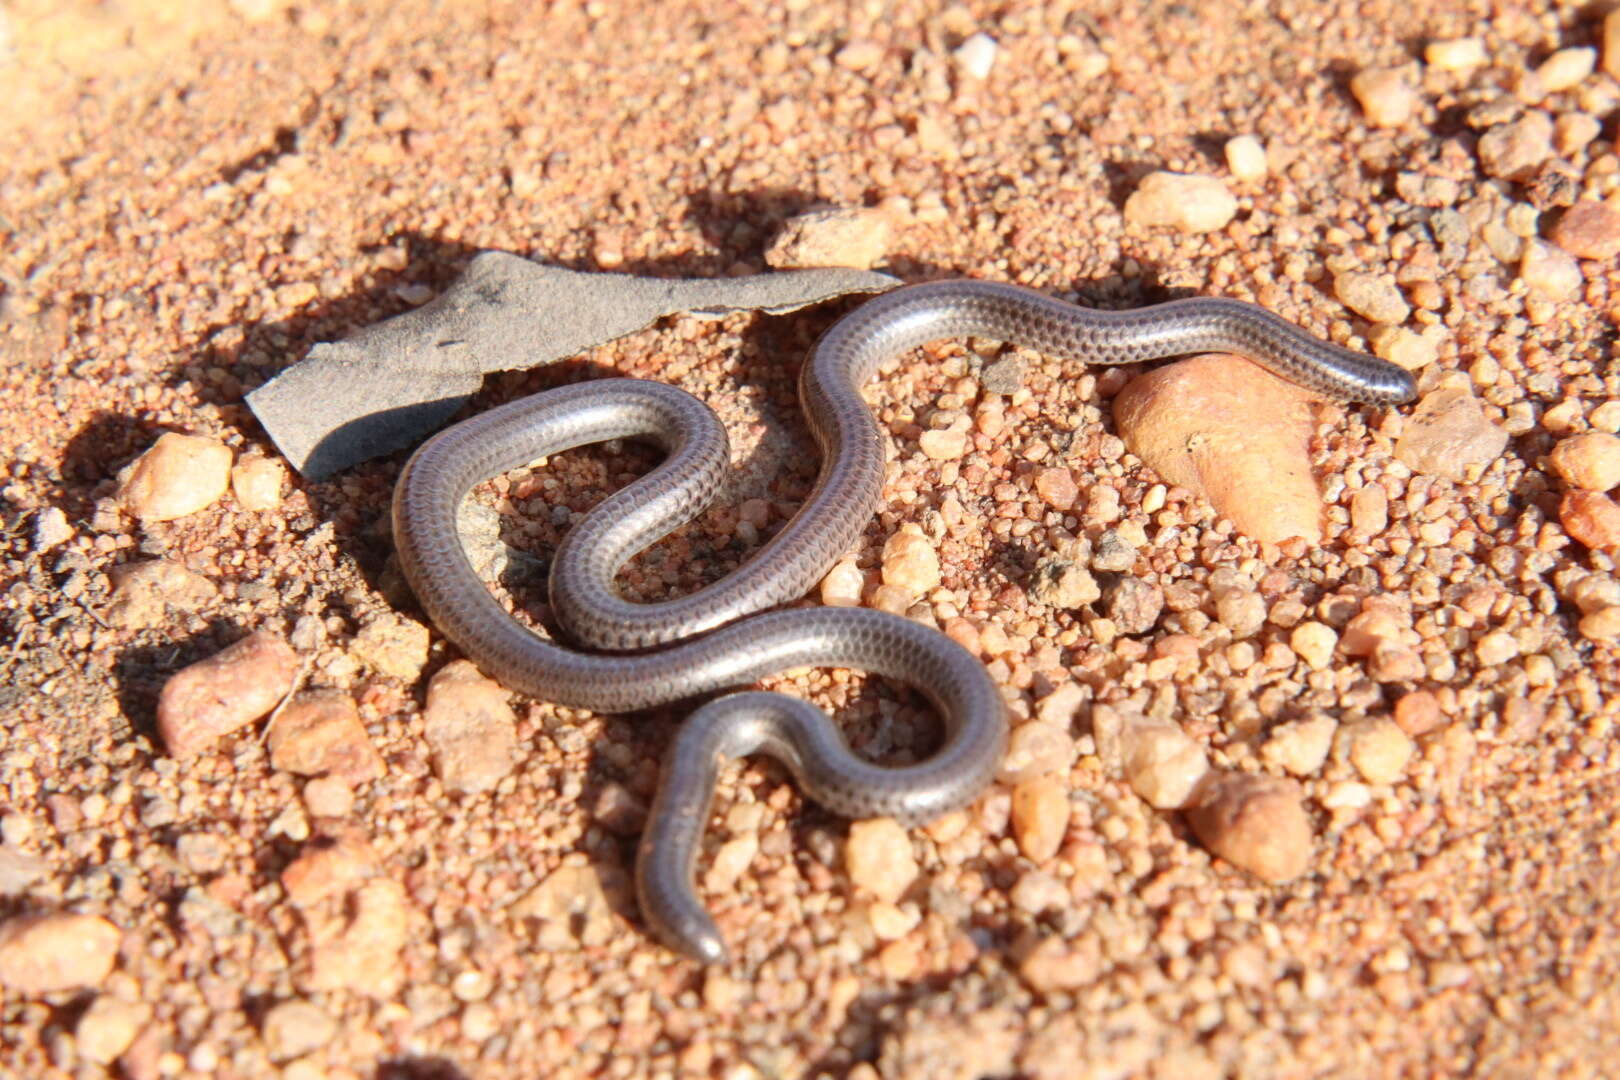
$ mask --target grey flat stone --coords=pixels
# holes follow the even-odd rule
[[[553,363],[647,326],[660,317],[683,312],[717,315],[738,309],[783,313],[850,293],[884,291],[900,283],[886,274],[850,269],[807,269],[731,278],[671,279],[579,272],[538,264],[506,252],[483,252],[448,290],[422,307],[365,328],[343,341],[315,344],[304,359],[248,395],[247,402],[285,458],[306,477],[317,481],[362,461],[409,447],[446,423],[481,386],[485,374]]]

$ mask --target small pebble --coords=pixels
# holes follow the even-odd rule
[[[0,897],[21,896],[50,872],[50,865],[45,859],[28,853],[11,844],[0,845]]]
[[[1038,603],[1062,610],[1072,610],[1094,602],[1101,597],[1100,587],[1090,572],[1073,560],[1057,554],[1045,555],[1035,566],[1028,585],[1029,598]]]
[[[1478,140],[1477,149],[1483,169],[1488,175],[1503,179],[1524,181],[1530,179],[1547,159],[1554,155],[1552,122],[1544,113],[1532,111],[1519,120],[1490,127]]]
[[[241,460],[231,470],[230,476],[232,491],[238,503],[246,510],[257,512],[275,509],[281,502],[283,485],[287,474],[286,466],[278,459],[261,456],[251,456]]]
[[[319,1006],[301,999],[279,1002],[266,1011],[260,1029],[268,1055],[272,1061],[280,1063],[308,1054],[328,1044],[338,1032],[337,1023]]]
[[[1039,915],[1047,911],[1054,911],[1066,908],[1072,900],[1068,887],[1053,875],[1041,870],[1029,870],[1020,875],[1008,894],[1008,899],[1016,909],[1028,915]]]
[[[1384,275],[1355,271],[1345,271],[1334,276],[1334,294],[1346,307],[1375,323],[1392,324],[1404,321],[1410,314],[1410,307],[1393,281]]]
[[[1588,640],[1596,642],[1608,642],[1620,639],[1620,606],[1600,608],[1582,617],[1577,625],[1581,635]]]
[[[1324,670],[1331,661],[1338,638],[1334,630],[1321,622],[1309,621],[1301,623],[1292,630],[1289,643],[1292,650],[1314,670]]]
[[[304,787],[302,796],[305,807],[313,818],[346,818],[351,812],[355,802],[353,790],[341,776],[322,776],[311,779]]]
[[[1594,491],[1607,491],[1620,485],[1620,436],[1601,432],[1589,432],[1565,438],[1555,445],[1549,457],[1554,470],[1567,486]]]
[[[1597,492],[1577,490],[1567,492],[1560,501],[1559,515],[1561,524],[1572,538],[1594,550],[1607,550],[1620,548],[1620,506],[1607,496]]]
[[[1379,324],[1372,328],[1368,336],[1376,355],[1397,364],[1409,371],[1419,371],[1434,363],[1438,358],[1441,336],[1430,332],[1417,333],[1405,327],[1386,324]]]
[[[1127,572],[1134,567],[1138,554],[1138,550],[1115,529],[1107,529],[1099,536],[1094,548],[1091,563],[1092,569],[1108,572]]]
[[[1547,300],[1577,300],[1584,285],[1579,265],[1574,256],[1542,240],[1530,240],[1524,243],[1524,256],[1520,263],[1520,276],[1527,288]]]
[[[1352,527],[1369,536],[1376,536],[1384,532],[1388,524],[1388,494],[1380,484],[1369,483],[1356,491],[1351,501],[1350,510]]]
[[[779,269],[831,267],[869,268],[886,261],[893,226],[883,210],[828,208],[806,212],[787,221],[764,254],[767,265]]]
[[[722,844],[711,859],[703,878],[703,887],[710,895],[720,895],[731,891],[746,872],[759,850],[759,840],[757,832],[748,832],[731,838]]]
[[[333,775],[352,785],[362,784],[383,775],[383,758],[370,741],[356,705],[348,693],[338,690],[315,690],[297,694],[273,719],[265,732],[272,766],[302,776]]]
[[[1419,737],[1439,728],[1445,720],[1445,714],[1436,695],[1429,690],[1415,690],[1401,696],[1396,702],[1393,714],[1394,721],[1410,736]]]
[[[1222,592],[1216,599],[1216,616],[1219,622],[1229,630],[1234,640],[1242,640],[1253,637],[1263,627],[1267,614],[1267,608],[1263,597],[1255,591],[1243,589],[1232,589]]]
[[[35,513],[33,520],[32,543],[35,553],[44,553],[72,539],[75,533],[64,512],[58,507],[47,507]]]
[[[1370,784],[1392,784],[1402,776],[1415,748],[1410,737],[1393,719],[1386,717],[1373,717],[1341,725],[1338,734],[1346,755],[1364,781]]]
[[[300,658],[278,635],[261,630],[233,644],[212,657],[190,665],[169,678],[161,693],[157,708],[157,728],[170,755],[183,760],[203,752],[219,738],[257,720],[273,709],[292,688],[300,670]]]
[[[1407,123],[1421,104],[1421,99],[1402,68],[1378,68],[1361,71],[1351,79],[1350,88],[1370,122],[1377,127],[1398,127]]]
[[[1012,791],[1011,822],[1015,839],[1021,852],[1033,862],[1040,863],[1052,858],[1061,846],[1070,816],[1070,806],[1066,788],[1053,776],[1039,776],[1019,782]]]
[[[142,522],[163,522],[186,516],[210,506],[224,494],[228,485],[232,454],[231,450],[216,439],[166,433],[152,447],[119,473],[118,500],[129,512]]]
[[[954,460],[960,458],[967,451],[968,433],[965,427],[953,426],[945,429],[932,429],[924,431],[919,438],[919,449],[931,460]]]
[[[1498,630],[1484,635],[1475,644],[1476,656],[1483,668],[1491,668],[1508,662],[1520,655],[1520,647],[1516,638],[1510,633]]]
[[[1078,498],[1079,490],[1071,470],[1064,467],[1049,467],[1040,469],[1036,472],[1034,481],[1036,492],[1047,505],[1059,511],[1067,511],[1073,508]]]
[[[1121,634],[1145,634],[1156,625],[1164,605],[1164,595],[1159,586],[1133,577],[1125,577],[1118,580],[1108,592],[1105,602],[1106,616],[1113,621]]]
[[[374,878],[349,891],[339,912],[307,911],[303,913],[311,929],[312,947],[301,959],[295,984],[304,992],[343,991],[380,999],[394,996],[404,976],[400,953],[406,941],[409,915],[403,885],[388,878]]]
[[[1620,214],[1606,203],[1584,200],[1573,204],[1549,231],[1549,239],[1560,248],[1579,259],[1606,260],[1620,254]]]
[[[1602,122],[1589,113],[1579,112],[1561,113],[1555,120],[1554,141],[1559,153],[1566,156],[1573,155],[1588,145],[1600,135],[1602,130]]]
[[[424,737],[431,751],[435,773],[447,790],[470,794],[491,790],[513,770],[519,758],[516,718],[509,703],[509,691],[482,675],[471,661],[459,660],[445,666],[430,681],[423,717]]]
[[[940,586],[941,578],[939,558],[932,542],[915,523],[907,523],[886,540],[882,556],[881,570],[883,583],[909,592],[913,596],[922,596]]]
[[[1264,145],[1255,135],[1244,134],[1228,139],[1224,146],[1224,152],[1228,167],[1235,179],[1252,182],[1264,178],[1270,170]]]
[[[1482,37],[1470,37],[1455,39],[1439,40],[1429,43],[1425,49],[1425,61],[1431,66],[1441,70],[1456,72],[1465,71],[1484,65],[1488,60]]]
[[[901,897],[917,877],[918,867],[909,835],[899,823],[889,818],[879,818],[851,823],[845,849],[845,864],[852,882],[878,900],[893,903]]]
[[[113,924],[95,915],[60,913],[13,916],[0,924],[0,986],[22,997],[37,997],[51,992],[96,987],[110,974],[116,962],[122,934]]]
[[[413,683],[420,675],[427,662],[430,639],[428,628],[420,622],[389,612],[378,616],[361,628],[351,645],[351,652],[360,662],[379,673]]]
[[[1073,737],[1068,732],[1066,718],[1062,724],[1040,720],[1027,722],[1013,729],[996,778],[1004,784],[1014,784],[1039,776],[1066,773],[1073,761],[1076,751]]]
[[[870,72],[884,59],[885,49],[881,44],[867,39],[854,39],[840,48],[833,58],[835,64],[844,69],[859,72]]]
[[[1184,805],[1209,769],[1207,756],[1202,746],[1172,722],[1143,720],[1126,724],[1121,733],[1120,747],[1125,775],[1133,790],[1156,809],[1178,809]]]
[[[1278,766],[1296,776],[1304,777],[1313,774],[1323,766],[1332,747],[1338,723],[1330,714],[1318,713],[1312,717],[1279,725],[1273,730],[1261,750],[1262,759],[1267,763]]]
[[[564,863],[509,908],[516,917],[536,922],[536,943],[546,951],[572,951],[605,945],[620,929],[604,885],[605,867]]]
[[[981,32],[968,37],[951,55],[963,73],[976,80],[983,80],[989,75],[996,59],[998,47],[994,39]]]
[[[1395,457],[1417,473],[1461,481],[1473,467],[1485,467],[1500,457],[1507,445],[1509,434],[1486,417],[1478,400],[1465,389],[1442,388],[1425,395],[1409,416],[1395,447]]]
[[[1593,73],[1597,59],[1597,49],[1590,47],[1572,47],[1558,50],[1545,59],[1537,68],[1535,74],[1544,90],[1553,93],[1573,88]]]
[[[1066,729],[1072,722],[1079,709],[1088,699],[1087,693],[1078,683],[1067,681],[1062,683],[1037,703],[1036,712],[1038,720]]]
[[[827,606],[847,607],[859,606],[865,586],[865,576],[854,559],[844,559],[832,567],[823,578],[820,588],[821,602]]]
[[[1187,816],[1196,834],[1212,853],[1272,884],[1286,882],[1304,873],[1311,860],[1314,839],[1298,785],[1292,781],[1243,773],[1221,773],[1207,778]]]
[[[190,570],[176,560],[156,559],[119,565],[110,571],[114,594],[107,612],[107,621],[124,629],[142,629],[163,625],[170,612],[188,613],[203,607],[218,596],[219,589],[205,577]]]
[[[1214,176],[1157,171],[1145,176],[1126,201],[1124,211],[1126,221],[1143,226],[1168,226],[1191,234],[1223,229],[1237,213],[1237,201],[1220,179]]]
[[[111,1065],[127,1050],[150,1016],[150,1007],[143,1003],[129,1002],[108,993],[102,993],[97,996],[80,1016],[74,1028],[75,1047],[79,1055],[98,1065]]]

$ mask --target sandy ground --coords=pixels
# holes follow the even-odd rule
[[[118,928],[115,965],[63,990],[0,989],[0,1075],[21,1077],[1002,1076],[1600,1076],[1620,1059],[1613,641],[1580,632],[1576,580],[1613,577],[1613,559],[1565,536],[1550,451],[1614,397],[1614,260],[1583,260],[1573,296],[1538,300],[1479,229],[1523,204],[1557,219],[1561,189],[1600,201],[1614,190],[1616,82],[1601,71],[1546,97],[1523,78],[1554,50],[1599,39],[1592,9],[1536,3],[850,3],[99,4],[16,1],[0,26],[0,515],[2,917],[92,914]],[[709,890],[739,959],[709,973],[648,942],[622,887],[635,839],[614,806],[646,799],[674,717],[602,718],[516,702],[522,761],[491,793],[447,794],[423,741],[423,687],[455,651],[435,637],[427,671],[389,674],[359,659],[361,630],[395,611],[420,618],[389,569],[385,505],[401,459],[376,460],[254,512],[230,500],[169,523],[140,526],[114,504],[117,470],[170,430],[273,454],[241,397],[315,344],[402,311],[491,247],[578,269],[697,276],[763,271],[763,247],[787,217],[821,204],[886,207],[898,225],[884,268],[902,278],[992,277],[1119,307],[1191,292],[1255,300],[1327,337],[1363,346],[1370,328],[1333,297],[1331,265],[1400,276],[1415,251],[1443,249],[1419,313],[1445,333],[1429,379],[1459,371],[1513,438],[1499,460],[1456,483],[1395,470],[1381,412],[1341,408],[1316,433],[1331,522],[1320,548],[1258,546],[1121,450],[1097,385],[1032,359],[1007,437],[942,474],[916,443],[932,411],[962,408],[960,345],[906,360],[870,393],[897,446],[891,504],[867,532],[863,566],[909,521],[940,541],[945,579],[933,615],[973,621],[1020,721],[1060,693],[1068,822],[1059,852],[1033,862],[1010,833],[1005,784],[947,828],[910,834],[920,874],[896,902],[873,901],[845,871],[846,824],[801,803],[786,775],[764,763],[733,771],[721,792],[714,843],[741,841],[747,867]],[[1271,886],[1207,852],[1179,813],[1149,807],[1100,755],[1092,719],[1105,703],[1175,721],[1223,770],[1284,775],[1262,749],[1281,726],[1325,713],[1344,729],[1396,718],[1413,754],[1376,783],[1340,743],[1300,781],[1314,842],[1305,874]],[[158,692],[171,674],[259,630],[303,641],[316,684],[349,693],[385,766],[335,815],[247,729],[186,762],[167,756],[153,726]],[[554,372],[491,378],[481,405],[600,370],[672,380],[792,431],[795,363],[839,306],[782,318],[670,319]],[[1119,491],[1118,522],[1142,540],[1133,573],[1165,594],[1166,614],[1145,633],[1095,636],[1095,611],[1053,609],[1025,587],[1055,530],[1101,532],[1084,514],[1093,484]],[[1272,174],[1237,183],[1237,219],[1204,235],[1127,223],[1123,202],[1151,169],[1227,175],[1223,144],[1241,133],[1265,142]],[[1340,629],[1371,592],[1397,599],[1423,665],[1390,682],[1341,649],[1321,671],[1288,652],[1302,616]],[[1475,157],[1482,128],[1526,109],[1596,118],[1597,139],[1559,149],[1553,177],[1489,178]],[[218,587],[209,603],[136,630],[108,620],[116,565],[174,559]],[[708,581],[747,554],[734,514],[715,513],[670,542],[634,586],[647,595]],[[798,681],[877,747],[908,746],[928,717],[907,698],[821,674]],[[571,455],[550,497],[581,510],[649,461],[636,449]],[[1355,72],[1404,64],[1420,102],[1404,124],[1374,128],[1349,88]],[[1269,618],[1235,654],[1207,585],[1220,565],[1256,580]],[[1472,232],[1443,245],[1403,172],[1443,180]],[[1082,499],[1066,521],[1033,493],[1033,463],[1073,467]],[[1418,68],[1424,42],[1480,35],[1486,62],[1468,72]],[[1389,525],[1371,538],[1348,525],[1354,490],[1378,476],[1390,493]],[[299,900],[301,881],[353,872],[368,880],[318,919]],[[981,31],[998,46],[982,78],[952,56]],[[48,507],[63,510],[71,535],[42,542],[37,525]],[[766,491],[787,506],[808,481],[803,467]],[[527,532],[538,549],[556,540],[549,518]]]

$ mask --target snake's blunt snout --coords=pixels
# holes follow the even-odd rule
[[[694,863],[720,763],[758,751],[782,759],[811,797],[843,815],[923,820],[970,801],[991,781],[1005,746],[1006,720],[998,688],[980,662],[943,634],[870,608],[804,608],[755,614],[805,595],[840,557],[856,546],[882,495],[886,438],[858,391],[885,360],[942,337],[980,336],[1027,346],[1082,363],[1122,364],[1206,351],[1235,351],[1304,386],[1347,401],[1398,402],[1413,397],[1413,377],[1395,365],[1327,343],[1251,304],[1216,298],[1181,300],[1130,311],[1087,310],[1010,284],[946,281],[895,289],[860,306],[822,335],[801,376],[802,405],[825,450],[817,486],[800,511],[739,570],[700,591],[659,604],[629,604],[615,590],[613,579],[626,560],[702,511],[729,463],[723,428],[708,408],[677,388],[617,378],[567,386],[490,410],[442,432],[421,447],[402,472],[394,497],[394,534],[402,569],[433,622],[486,672],[514,690],[560,705],[610,713],[650,708],[738,686],[799,666],[862,668],[909,684],[928,696],[940,713],[944,736],[932,756],[901,768],[881,768],[852,753],[829,718],[800,700],[777,695],[741,694],[715,701],[689,718],[666,762],[636,869],[643,914],[662,939],[701,962],[720,963],[726,947],[694,888]],[[602,502],[568,533],[552,565],[556,613],[576,641],[643,650],[620,654],[574,651],[535,635],[491,596],[459,545],[455,512],[474,485],[510,469],[575,446],[639,435],[671,449],[656,470]]]

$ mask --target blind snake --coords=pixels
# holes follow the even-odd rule
[[[730,461],[725,432],[707,406],[671,386],[625,378],[591,381],[537,394],[479,414],[436,435],[415,452],[399,476],[393,503],[393,531],[402,569],[431,620],[487,673],[518,692],[566,706],[616,713],[666,705],[803,666],[850,667],[894,678],[921,690],[942,715],[943,735],[937,751],[917,763],[885,768],[856,757],[827,716],[795,698],[756,692],[734,694],[704,705],[683,724],[666,761],[637,858],[637,889],[644,918],[666,944],[706,963],[725,960],[724,939],[696,894],[693,872],[719,769],[725,760],[760,751],[783,761],[810,797],[842,815],[924,821],[969,801],[992,780],[1005,743],[1003,699],[982,664],[948,637],[905,618],[870,609],[804,607],[742,617],[802,597],[859,538],[879,502],[884,472],[883,433],[858,392],[884,360],[934,340],[973,334],[1088,363],[1121,364],[1208,351],[1238,352],[1295,383],[1338,399],[1376,403],[1404,403],[1416,392],[1411,374],[1393,364],[1330,344],[1250,303],[1220,298],[1183,299],[1127,311],[1088,310],[1008,283],[956,280],[902,287],[867,302],[827,330],[800,373],[800,402],[823,456],[819,477],[800,511],[742,567],[700,591],[657,605],[626,602],[612,582],[626,560],[705,508]],[[476,483],[563,449],[619,438],[644,438],[667,454],[655,471],[610,496],[572,529],[557,550],[550,579],[553,614],[585,653],[545,640],[503,610],[473,570],[456,533],[457,507]]]

